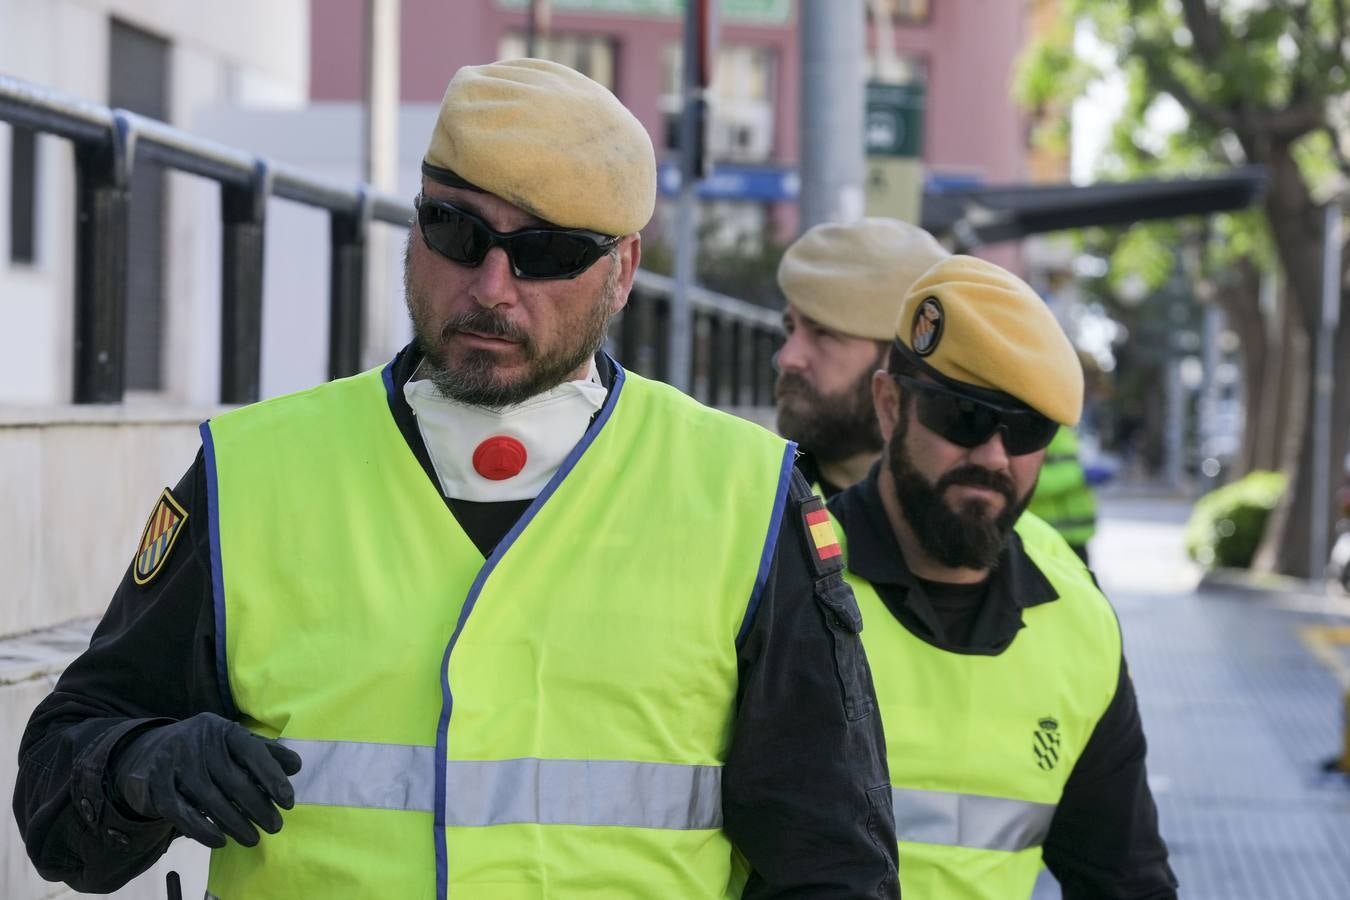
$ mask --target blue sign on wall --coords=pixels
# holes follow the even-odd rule
[[[728,164],[717,164],[712,175],[700,183],[697,195],[702,200],[738,200],[764,202],[798,201],[800,191],[800,177],[795,168],[779,166],[759,166]],[[924,173],[924,193],[936,194],[977,189],[983,185],[983,179],[976,173],[934,171],[929,170]],[[678,161],[660,162],[658,169],[658,191],[663,196],[673,196],[679,193],[681,177]]]
[[[936,194],[976,190],[983,186],[983,179],[979,174],[971,173],[934,171],[930,169],[925,172],[925,193]]]
[[[685,9],[685,0],[551,0],[555,12],[564,13],[579,12],[605,14],[674,17],[681,15]],[[784,25],[790,21],[792,8],[790,0],[721,0],[718,11],[724,20],[763,25]],[[530,0],[496,0],[499,6],[513,9],[526,8]]]
[[[800,178],[795,169],[786,167],[716,164],[712,175],[698,184],[697,197],[708,200],[740,200],[764,202],[796,201],[800,188]],[[681,175],[678,163],[673,161],[660,163],[658,174],[658,187],[662,196],[673,196],[680,191]]]

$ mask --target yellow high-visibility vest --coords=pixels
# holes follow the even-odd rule
[[[1096,502],[1094,494],[1086,482],[1084,470],[1078,455],[1079,442],[1074,430],[1066,426],[1061,426],[1047,448],[1039,479],[1028,509],[1056,530],[1072,545],[1084,547],[1096,532]]]
[[[220,669],[246,726],[293,746],[304,761],[283,829],[249,849],[232,843],[212,854],[208,893],[217,898],[390,898],[738,897],[747,873],[721,827],[721,770],[728,750],[737,688],[737,640],[768,571],[791,468],[792,445],[749,423],[708,409],[676,391],[616,369],[616,382],[595,422],[554,479],[486,561],[458,524],[395,425],[380,370],[221,415],[202,427],[207,460]]]
[[[1094,729],[1116,692],[1122,650],[1119,627],[1114,612],[1077,556],[1054,530],[1031,514],[1023,514],[1015,527],[1031,560],[1051,582],[1059,599],[1022,610],[1024,625],[1008,648],[997,655],[961,654],[940,649],[913,635],[889,610],[868,581],[846,571],[864,618],[863,641],[871,667],[886,739],[899,850],[902,896],[928,900],[1007,900],[1030,897],[1042,862],[1041,848],[1065,784]]]

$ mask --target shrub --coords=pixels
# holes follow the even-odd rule
[[[1224,567],[1239,568],[1249,567],[1263,532],[1268,515],[1279,500],[1286,486],[1287,478],[1281,472],[1255,471],[1234,482],[1211,492],[1197,501],[1187,526],[1185,536],[1186,550],[1191,559],[1208,569]]]

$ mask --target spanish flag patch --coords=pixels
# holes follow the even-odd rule
[[[829,514],[822,499],[818,497],[813,497],[801,505],[804,525],[818,577],[829,572],[838,571],[842,566],[842,550],[834,531]]]
[[[132,567],[133,580],[137,585],[144,586],[150,583],[162,570],[188,518],[188,514],[166,486],[146,522]]]

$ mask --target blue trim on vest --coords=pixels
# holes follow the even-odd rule
[[[387,392],[387,399],[392,407],[395,401],[395,386],[393,380],[392,370],[394,363],[394,359],[391,359],[382,370],[381,376]]]
[[[240,718],[240,713],[233,699],[229,684],[226,651],[226,627],[225,600],[219,526],[219,495],[213,438],[209,420],[199,426],[204,454],[205,471],[207,482],[207,497],[212,588],[215,634],[215,654],[217,681],[224,709],[231,718]]]
[[[734,644],[739,649],[746,638],[753,623],[764,590],[775,553],[789,490],[797,446],[795,442],[788,441],[785,448],[778,487],[756,579],[741,627]]]
[[[448,666],[451,654],[487,579],[514,542],[571,471],[607,423],[616,405],[626,377],[624,369],[610,357],[614,370],[614,380],[605,403],[593,422],[551,479],[485,561],[469,591],[456,626],[444,653],[440,670],[443,700],[441,715],[437,726],[435,794],[434,817],[438,900],[448,900],[448,872],[445,813],[446,803],[448,728],[453,706],[453,696],[449,685]]]

